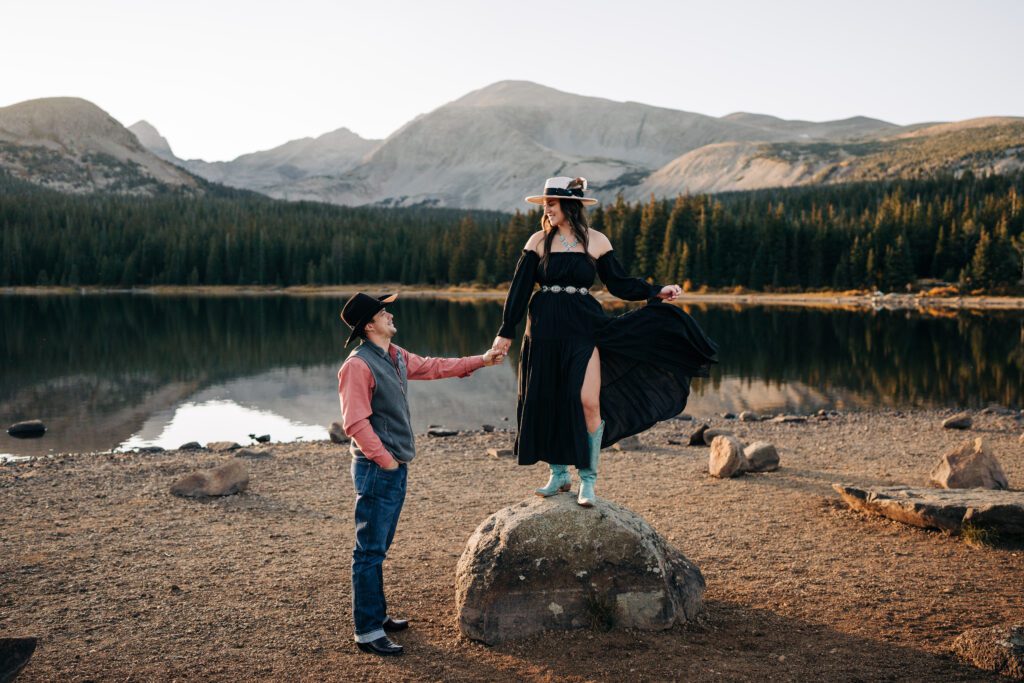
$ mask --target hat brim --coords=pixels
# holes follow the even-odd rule
[[[598,204],[599,200],[587,197],[571,197],[556,195],[537,195],[526,197],[524,201],[535,204],[544,204],[547,199],[563,199],[579,201],[585,206],[589,206]]]
[[[397,299],[398,293],[377,297],[380,304],[379,308],[363,320],[358,323],[353,329],[343,347],[349,346],[358,336],[368,322],[389,304],[393,302]]]

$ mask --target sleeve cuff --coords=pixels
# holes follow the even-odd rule
[[[515,339],[515,326],[511,326],[503,324],[499,330],[497,336],[513,340]]]

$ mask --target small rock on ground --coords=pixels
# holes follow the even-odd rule
[[[642,444],[637,434],[623,439],[613,445],[613,449],[620,451],[633,451],[642,449]]]
[[[774,471],[779,468],[780,458],[777,450],[773,444],[763,441],[759,441],[751,444],[745,448],[743,452],[747,462],[746,466],[746,470],[750,472],[765,472]]]
[[[954,429],[965,430],[971,428],[973,422],[969,413],[960,413],[946,419],[942,423],[942,427],[946,429]]]
[[[328,429],[329,437],[332,442],[338,444],[347,444],[350,442],[350,438],[345,433],[342,425],[338,422],[332,422]]]
[[[243,462],[233,458],[231,462],[213,469],[196,472],[181,478],[174,483],[171,488],[171,493],[175,496],[196,498],[231,495],[243,491],[248,487],[249,479],[248,469]]]
[[[728,478],[738,476],[744,472],[746,463],[743,453],[743,445],[738,439],[730,435],[722,435],[714,438],[710,443],[711,449],[709,460],[708,471],[711,476],[719,478]]]
[[[704,440],[704,433],[710,428],[710,424],[704,423],[695,431],[689,436],[689,446],[705,446],[707,445]]]
[[[230,441],[218,441],[214,442],[211,442],[206,445],[207,449],[216,452],[221,452],[235,450],[241,448],[240,444]]]

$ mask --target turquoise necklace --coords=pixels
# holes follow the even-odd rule
[[[579,238],[577,238],[571,243],[568,242],[560,232],[558,232],[558,236],[566,251],[572,251],[579,243]]]

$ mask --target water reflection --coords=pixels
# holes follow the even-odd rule
[[[102,296],[0,296],[0,359],[0,425],[33,418],[44,419],[50,430],[42,440],[22,441],[0,436],[0,452],[24,455],[50,452],[107,450],[120,445],[181,445],[173,441],[236,440],[245,444],[248,433],[270,433],[275,438],[322,438],[324,425],[337,418],[336,371],[347,352],[342,346],[347,332],[337,317],[342,301],[323,297],[173,297],[106,295]],[[822,408],[853,409],[870,406],[980,406],[991,402],[1020,407],[1024,382],[1024,315],[1019,313],[963,314],[932,316],[907,312],[715,307],[690,310],[721,347],[722,361],[709,380],[696,382],[688,411],[697,415],[741,410],[805,412]],[[421,354],[454,356],[479,353],[488,347],[501,320],[500,302],[403,298],[392,306],[399,332],[397,342]],[[418,431],[433,423],[474,429],[484,422],[504,426],[514,414],[516,346],[510,364],[485,369],[466,379],[411,384],[410,398]],[[236,411],[229,420],[223,416],[227,405]]]

